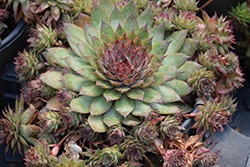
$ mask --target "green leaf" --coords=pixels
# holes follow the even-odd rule
[[[176,105],[168,104],[167,104],[151,103],[150,105],[151,107],[159,112],[159,114],[175,114],[180,112],[180,110]]]
[[[163,24],[157,25],[152,28],[149,32],[149,38],[153,37],[152,41],[152,45],[156,44],[154,43],[158,43],[158,42],[163,40],[164,38],[164,22]]]
[[[110,16],[112,11],[113,11],[113,10],[115,6],[115,5],[112,0],[101,0],[99,4],[107,14],[107,16]]]
[[[169,42],[165,41],[159,41],[159,42],[153,45],[152,48],[151,52],[148,54],[155,55],[165,55],[166,52],[168,48],[169,44]]]
[[[94,28],[91,26],[87,24],[84,25],[85,36],[89,45],[90,45],[94,44],[92,42],[91,36],[95,36],[99,38],[101,37],[101,36],[100,32],[99,34],[100,30],[99,28],[99,31],[98,31]],[[101,28],[101,19],[100,21],[100,26]]]
[[[92,67],[85,67],[81,68],[78,72],[77,70],[77,73],[86,78],[90,80],[91,81],[95,81],[99,79],[99,77],[94,73],[95,71],[96,70]]]
[[[197,49],[198,42],[197,44],[196,40],[190,38],[186,38],[186,39],[183,45],[178,52],[181,53],[186,54],[184,55],[190,56],[190,57],[194,55],[194,54]]]
[[[143,47],[147,47],[147,53],[150,53],[152,48],[152,38],[149,38],[147,39],[143,41],[142,40],[142,45]]]
[[[80,113],[86,114],[90,112],[89,107],[90,109],[90,105],[94,98],[95,97],[84,96],[80,96],[71,100],[70,105],[71,111],[72,111]]]
[[[102,115],[94,116],[89,115],[88,120],[88,122],[92,129],[96,132],[97,132],[101,133],[106,132],[107,128],[106,124],[103,122],[103,117]]]
[[[104,91],[105,90],[101,89],[98,85],[97,87],[94,82],[89,82],[85,84],[84,84],[80,90],[80,95],[84,95],[94,97],[101,95]]]
[[[64,31],[66,35],[67,39],[70,44],[70,45],[73,43],[69,42],[70,40],[71,39],[67,37],[71,36],[76,38],[80,41],[79,42],[81,41],[86,43],[87,42],[85,36],[84,30],[80,27],[75,25],[75,24],[68,23],[64,23]]]
[[[115,102],[115,108],[124,118],[132,112],[134,108],[134,100],[129,98],[124,94],[123,94],[121,98]]]
[[[106,112],[107,111],[108,111],[112,104],[112,102],[106,102],[106,99],[102,96],[98,96],[100,97],[96,97],[92,102],[90,106],[90,112],[92,116],[96,115],[100,115]]]
[[[189,57],[181,53],[169,53],[165,58],[162,63],[165,65],[171,65],[169,66],[179,67],[185,63],[187,60],[188,58]]]
[[[168,41],[172,41],[171,42],[169,46],[166,54],[169,53],[173,53],[178,52],[183,45],[186,39],[187,34],[187,30],[183,30],[181,31],[177,31],[173,33],[164,40]]]
[[[129,98],[137,100],[141,100],[142,101],[144,96],[144,92],[139,88],[134,88],[136,89],[132,89],[126,93]]]
[[[108,22],[108,17],[106,13],[102,7],[101,7],[96,3],[95,2],[93,9],[92,8],[91,21],[91,25],[98,31],[100,31],[101,23],[101,19],[106,22]]]
[[[85,43],[86,44],[82,43],[75,43],[76,47],[78,50],[78,52],[81,54],[79,56],[83,58],[84,58],[91,55],[96,55],[95,50],[87,44]]]
[[[189,84],[181,80],[175,79],[174,80],[167,82],[163,83],[163,85],[171,88],[176,92],[177,92],[179,96],[184,96],[192,92],[192,89]]]
[[[116,33],[121,36],[124,36],[122,35],[126,34],[126,32],[120,24],[118,24],[118,26],[116,30]]]
[[[138,17],[138,10],[134,2],[135,1],[129,1],[123,8],[121,12],[122,14],[124,19],[126,20],[132,12],[133,12],[136,18]]]
[[[111,14],[110,18],[109,19],[109,23],[111,27],[115,30],[118,26],[119,22],[122,26],[124,25],[124,21],[123,17],[121,13],[117,8],[118,7],[115,7]]]
[[[171,78],[167,73],[163,72],[155,72],[153,75],[154,78],[156,82],[151,84],[151,86],[161,85],[163,83],[171,79]]]
[[[153,14],[151,9],[149,8],[146,9],[146,10],[141,13],[137,20],[138,20],[139,26],[140,27],[141,27],[147,24],[148,25],[148,29],[151,29],[153,24]]]
[[[49,48],[45,53],[44,51],[44,56],[50,65],[53,65],[57,64],[61,66],[62,67],[68,67],[68,66],[63,59],[63,58],[68,57],[76,57],[75,53],[65,48],[59,47],[52,47],[54,48]]]
[[[155,90],[159,92],[161,96],[161,99],[163,103],[168,103],[178,101],[182,101],[179,95],[172,89],[168,87],[161,85],[157,86],[153,86]]]
[[[171,78],[176,78],[177,77],[182,73],[184,72],[180,70],[180,69],[173,66],[168,65],[164,65],[162,66],[157,70],[160,71],[167,73]]]
[[[64,61],[68,64],[68,66],[76,72],[80,70],[81,68],[86,67],[91,67],[91,66],[87,60],[82,58],[76,57],[67,57],[63,59],[65,60]]]
[[[107,89],[109,90],[105,90],[105,92],[103,94],[104,97],[106,98],[107,102],[117,100],[121,97],[121,93],[118,91],[114,89]]]
[[[135,108],[132,113],[133,115],[138,116],[142,116],[147,117],[148,115],[152,110],[150,106],[146,103],[142,102],[138,100],[135,100]]]
[[[127,19],[124,24],[124,28],[126,32],[130,32],[133,28],[135,32],[139,29],[139,25],[137,21],[136,16],[135,17],[134,13],[131,13]]]
[[[145,93],[143,100],[144,102],[151,103],[160,103],[162,102],[160,93],[156,91],[156,90],[151,87],[145,87],[147,88],[143,88],[143,90]]]
[[[141,42],[142,41],[147,39],[149,34],[148,35],[148,31],[147,24],[146,25],[142,27],[136,31],[136,35],[137,37],[141,36],[140,40],[141,38]]]
[[[135,126],[140,124],[141,122],[141,121],[132,115],[131,114],[127,116],[126,119],[123,120],[122,123],[128,126],[130,126],[135,127]]]
[[[102,20],[101,27],[101,34],[104,34],[112,38],[114,35],[114,31],[112,27],[107,23]]]
[[[67,73],[69,74],[65,74],[62,78],[62,82],[70,89],[74,91],[79,92],[82,86],[87,82],[89,82],[89,80],[79,75],[75,74]]]
[[[99,38],[95,36],[90,36],[93,44],[93,47],[98,47],[103,48],[104,46],[103,41]]]
[[[96,83],[96,85],[104,89],[110,89],[114,87],[108,82],[103,80],[102,80],[97,80]]]
[[[110,109],[103,115],[103,120],[108,127],[112,126],[113,125],[119,124],[123,119],[122,115],[119,114],[116,110],[113,104]]]
[[[42,81],[51,87],[55,89],[58,89],[63,87],[63,83],[60,81],[62,77],[62,73],[58,71],[47,71],[47,72],[41,75],[40,78]]]
[[[186,81],[188,78],[190,78],[191,74],[195,71],[197,71],[201,69],[202,67],[201,65],[195,62],[191,61],[187,61],[186,63],[182,65],[179,69],[183,71],[183,73],[176,78],[182,80]]]

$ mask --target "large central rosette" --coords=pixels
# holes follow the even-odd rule
[[[91,16],[91,25],[85,24],[83,29],[73,24],[68,23],[64,25],[64,29],[70,48],[69,50],[61,47],[52,48],[48,49],[44,55],[49,63],[56,66],[58,70],[45,72],[40,78],[44,82],[48,85],[56,89],[67,89],[78,93],[78,97],[72,99],[69,104],[71,111],[86,114],[90,126],[97,132],[105,132],[108,127],[121,123],[131,126],[135,126],[141,122],[140,117],[146,117],[153,110],[157,110],[161,114],[173,114],[181,111],[174,102],[182,101],[180,96],[185,96],[191,92],[191,87],[185,82],[192,70],[196,70],[200,67],[187,61],[188,57],[182,53],[173,53],[180,50],[186,39],[187,30],[180,31],[171,35],[168,40],[164,41],[164,24],[153,26],[153,18],[151,10],[147,9],[140,14],[133,1],[129,1],[120,11],[111,0],[102,0],[99,4],[95,4]],[[186,68],[190,71],[185,73]]]

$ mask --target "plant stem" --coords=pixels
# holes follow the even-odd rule
[[[208,1],[199,8],[196,12],[197,12],[204,9],[206,7],[212,2],[215,0],[210,0]]]

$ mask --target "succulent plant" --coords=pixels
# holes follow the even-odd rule
[[[76,157],[70,158],[66,158],[68,157],[64,154],[62,154],[62,155],[58,157],[58,162],[56,163],[54,163],[54,167],[85,167],[85,162]]]
[[[104,166],[108,167],[112,166],[116,166],[121,158],[122,158],[122,154],[121,154],[119,149],[117,145],[114,145],[114,146],[106,148],[104,148],[101,150],[98,149],[94,154],[94,155],[89,158],[88,163],[89,166]]]
[[[137,140],[144,144],[149,144],[153,142],[154,138],[156,138],[158,135],[157,130],[157,126],[155,126],[152,122],[146,121],[144,121],[141,125],[134,128],[134,134],[135,138],[139,139]]]
[[[34,51],[38,52],[39,53],[43,51],[47,48],[49,48],[58,44],[57,39],[58,39],[58,35],[56,31],[52,29],[51,25],[48,26],[48,27],[43,24],[41,25],[37,24],[35,29],[32,29],[30,33],[30,38],[26,41],[30,43],[30,47],[32,47]]]
[[[35,125],[31,124],[32,118],[33,120],[33,115],[36,111],[36,109],[32,105],[24,111],[24,100],[23,95],[21,95],[20,100],[16,99],[15,107],[15,111],[8,107],[3,114],[5,118],[0,119],[0,139],[1,139],[0,143],[7,143],[6,152],[10,149],[14,149],[13,150],[15,154],[16,150],[20,154],[27,149],[30,144],[33,145],[35,144],[36,135],[40,132],[40,127],[39,127]]]
[[[213,72],[214,71],[206,70],[206,68],[204,68],[197,71],[193,72],[187,82],[191,85],[195,92],[199,95],[205,95],[212,94],[215,90],[216,82],[216,78]]]
[[[31,51],[29,51],[29,52],[24,49],[24,50],[21,54],[21,52],[18,53],[18,57],[13,58],[15,59],[14,65],[15,63],[15,71],[16,71],[18,75],[19,81],[25,81],[33,79],[37,77],[45,67],[45,64],[40,54],[36,54],[35,52]]]
[[[193,12],[198,10],[197,3],[198,5],[198,1],[194,0],[174,0],[174,7],[179,10],[191,11]]]
[[[56,0],[52,1],[48,0],[36,0],[30,5],[35,6],[37,6],[37,8],[35,12],[35,14],[37,14],[41,13],[42,17],[42,19],[41,21],[45,23],[48,27],[54,19],[55,22],[56,21],[58,21],[61,15],[66,11],[70,11],[71,10],[70,6],[75,2],[72,0]]]
[[[85,119],[84,118],[84,114],[76,112],[71,111],[68,109],[64,109],[66,110],[61,111],[61,114],[60,112],[62,119],[63,126],[64,125],[70,127],[77,127],[83,123]]]
[[[143,144],[139,141],[133,137],[131,136],[127,136],[127,137],[124,142],[120,145],[121,149],[121,150],[123,153],[123,157],[127,159],[129,161],[135,161],[142,160],[144,155],[146,151],[145,145]]]
[[[120,166],[118,167],[140,167],[143,165],[141,163],[133,161],[129,161],[131,162],[125,162]]]
[[[116,144],[118,145],[122,143],[125,138],[126,133],[125,135],[126,128],[125,128],[120,125],[114,125],[110,127],[109,128],[107,131],[107,141],[109,141],[111,145],[115,145]]]
[[[238,57],[232,52],[229,52],[223,56],[218,54],[217,50],[212,48],[212,49],[204,53],[200,53],[198,57],[200,64],[204,66],[209,70],[214,71],[214,72],[216,76],[217,80],[216,82],[218,91],[220,94],[224,94],[228,93],[237,88],[243,87],[242,83],[244,82],[243,75],[240,68],[239,63]]]
[[[208,131],[208,130],[212,133],[213,133],[217,130],[223,131],[223,125],[227,125],[230,120],[231,115],[235,112],[237,103],[236,105],[234,102],[236,100],[231,98],[233,97],[225,96],[220,100],[217,98],[212,101],[207,101],[204,106],[199,106],[198,109],[198,113],[192,113],[188,114],[192,117],[195,117],[195,121],[196,121],[192,128],[197,128],[197,132],[201,132]]]
[[[97,133],[90,127],[89,123],[85,120],[81,125],[79,125],[77,129],[78,129],[77,132],[80,136],[82,138],[86,140],[87,141],[93,141],[98,137],[98,133]]]
[[[174,138],[175,136],[176,138],[176,134],[181,130],[181,127],[179,125],[179,121],[175,118],[177,117],[169,116],[167,117],[161,122],[159,126],[159,130],[158,130],[161,137],[161,138],[165,139],[166,137],[166,136]]]
[[[17,23],[22,17],[27,23],[31,23],[34,19],[34,17],[32,13],[31,14],[30,3],[32,1],[28,0],[24,0],[26,1],[20,0],[8,0],[8,2],[6,8],[9,8],[7,7],[12,6],[13,12],[14,12],[14,16]]]
[[[133,1],[128,2],[120,12],[111,1],[107,0],[94,5],[91,18],[91,25],[85,25],[84,30],[77,26],[69,23],[65,24],[64,29],[67,39],[72,50],[68,50],[61,47],[47,49],[44,55],[49,63],[57,67],[56,71],[49,71],[43,74],[40,79],[53,88],[58,89],[65,87],[79,93],[79,96],[71,100],[70,105],[71,110],[76,112],[89,114],[88,119],[89,124],[96,132],[105,132],[108,127],[121,123],[128,124],[133,120],[137,119],[137,125],[141,122],[134,116],[143,117],[147,116],[153,109],[158,109],[160,114],[171,114],[180,112],[177,106],[170,103],[174,102],[181,101],[181,96],[185,96],[191,92],[191,87],[185,82],[193,71],[198,69],[202,66],[194,62],[188,60],[187,54],[192,56],[196,48],[187,50],[182,47],[186,40],[187,30],[175,32],[164,40],[164,25],[157,25],[152,28],[152,14],[149,8],[139,15],[136,7]],[[60,70],[68,67],[74,71],[69,70],[68,73],[62,72]],[[169,47],[167,41],[172,41]],[[182,53],[174,53],[180,50]],[[190,40],[186,41],[188,44]]]
[[[25,158],[24,158],[26,166],[31,167],[51,167],[55,166],[52,164],[55,162],[57,162],[57,158],[51,155],[50,153],[50,149],[48,144],[45,138],[44,140],[38,141],[36,141],[35,146],[30,147],[25,153]]]
[[[38,115],[38,119],[39,121],[38,123],[40,128],[41,126],[42,130],[42,131],[46,131],[48,133],[53,132],[55,133],[62,124],[61,119],[59,115],[56,111],[45,110],[41,110]]]
[[[185,29],[191,31],[189,32],[194,32],[192,31],[196,30],[197,24],[198,24],[198,20],[196,14],[192,12],[186,11],[179,11],[177,16],[177,14],[174,15],[173,24],[174,24],[176,29],[179,30]]]
[[[246,1],[242,3],[240,5],[240,3],[234,8],[233,6],[231,12],[229,12],[230,17],[229,15],[230,20],[232,20],[232,22],[233,26],[239,30],[241,30],[241,31],[248,27],[250,22],[250,9],[247,2]]]
[[[175,149],[170,149],[166,151],[166,156],[164,156],[164,162],[162,166],[163,167],[185,167],[187,165],[186,156],[185,152],[183,150]]]
[[[204,20],[203,24],[205,25],[207,30],[210,32],[210,36],[213,36],[215,46],[217,46],[217,50],[218,50],[220,54],[224,55],[228,52],[229,48],[233,49],[232,44],[235,44],[235,41],[233,33],[233,28],[230,24],[231,21],[230,20],[226,20],[226,17],[220,16],[219,19],[216,13],[215,13],[213,17],[210,18],[205,12],[202,12],[202,15]]]
[[[167,8],[167,9],[159,13],[155,16],[154,15],[154,20],[157,25],[163,24],[163,22],[165,26],[165,30],[171,30],[176,26],[173,23],[175,13],[172,8]]]
[[[91,14],[92,9],[94,5],[94,1],[92,0],[74,0],[74,4],[73,2],[71,10],[74,13],[72,14],[76,14],[82,12],[83,12],[87,14]]]

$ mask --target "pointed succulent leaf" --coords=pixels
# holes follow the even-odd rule
[[[79,54],[80,52],[80,55],[77,55],[83,58],[88,57],[86,56],[94,55],[96,54],[93,48],[91,47],[86,43],[75,43],[75,45],[78,51]]]
[[[134,100],[133,100],[129,98],[124,94],[123,94],[121,98],[115,102],[115,108],[124,118],[132,112],[134,108]]]
[[[139,88],[135,88],[137,89],[132,89],[126,93],[129,98],[137,100],[141,100],[142,101],[144,96],[144,92]]]
[[[145,26],[139,27],[141,28],[136,31],[136,36],[139,37],[140,36],[141,41],[142,41],[148,38],[148,31],[147,24],[143,25]],[[133,39],[135,39],[134,37]]]
[[[121,12],[123,16],[124,20],[126,20],[132,12],[133,12],[136,18],[138,17],[138,10],[134,2],[135,1],[129,1],[123,8]]]
[[[153,14],[151,9],[149,8],[146,9],[146,10],[141,13],[137,20],[138,20],[139,26],[140,27],[141,27],[147,24],[148,29],[151,29],[153,24]]]
[[[152,46],[152,50],[151,50],[150,54],[155,55],[165,55],[166,52],[169,45],[169,42],[165,41],[161,41],[157,43]]]
[[[70,105],[71,111],[77,112],[80,113],[86,114],[90,112],[89,107],[90,109],[90,105],[94,98],[93,97],[85,96],[80,96],[71,100]]]
[[[108,127],[109,127],[113,125],[119,124],[123,119],[123,116],[117,112],[114,105],[112,105],[110,109],[103,115],[103,120]]]
[[[20,120],[19,124],[24,124],[22,125],[29,124],[36,111],[35,107],[30,107],[28,108],[24,111],[23,112],[21,116],[20,115]],[[23,97],[20,98],[19,106],[24,106],[22,105],[21,104]],[[20,111],[22,110],[21,108]],[[22,94],[21,96],[23,96]]]
[[[66,35],[66,38],[67,36],[70,37],[70,36],[75,37],[79,39],[79,43],[81,40],[81,42],[85,42],[85,43],[87,42],[85,36],[84,30],[78,26],[77,26],[74,24],[69,23],[65,23],[64,26],[64,31]],[[71,38],[68,38],[67,39],[71,46],[70,39]]]
[[[152,38],[149,38],[147,39],[143,41],[142,40],[142,45],[143,47],[147,47],[147,52],[150,53],[152,49]]]
[[[131,40],[135,39],[136,37],[136,35],[134,29],[132,29],[127,35],[127,37]]]
[[[112,0],[101,0],[99,4],[107,14],[107,16],[110,16],[112,11],[113,11],[113,10],[115,6],[115,5]]]
[[[62,78],[62,82],[70,89],[74,91],[79,92],[82,86],[83,85],[88,82],[89,82],[89,80],[79,75],[75,74],[67,73],[69,74],[65,74]]]
[[[128,87],[124,86],[125,87],[116,87],[115,89],[120,92],[123,93],[129,92],[128,91],[132,88]]]
[[[104,122],[103,121],[103,117],[102,115],[94,116],[89,115],[88,120],[88,122],[92,129],[96,132],[97,132],[101,133],[106,132],[107,128],[108,128]]]
[[[123,36],[126,32],[123,27],[119,24],[118,25],[118,26],[116,30],[116,33],[121,36]]]
[[[58,71],[47,71],[47,72],[41,75],[40,78],[42,81],[48,85],[53,88],[58,89],[63,87],[63,83],[60,81],[62,76],[62,73]]]
[[[198,43],[196,42],[197,41],[191,38],[186,38],[186,39],[183,45],[178,52],[181,53],[185,54],[186,55],[191,57],[192,56],[193,56],[197,48]]]
[[[98,47],[103,48],[104,46],[103,41],[99,38],[95,36],[91,36],[92,44],[93,42],[93,47]]]
[[[106,13],[102,7],[95,3],[92,11],[91,18],[91,25],[98,31],[100,31],[101,23],[101,19],[106,22],[108,22],[108,17]]]
[[[64,60],[68,65],[70,68],[76,72],[80,70],[81,68],[86,67],[91,67],[91,66],[87,60],[85,59],[84,59],[77,57],[67,57],[65,58],[64,59]]]
[[[186,81],[189,77],[190,79],[191,74],[195,71],[197,71],[201,69],[202,67],[201,65],[195,62],[191,61],[188,61],[180,67],[180,70],[184,71],[182,74],[177,77],[177,79],[183,80]]]
[[[149,104],[143,102],[138,100],[135,100],[135,107],[132,113],[132,114],[136,116],[140,116],[147,117],[148,115],[152,110],[150,106],[149,105]]]
[[[26,138],[31,136],[33,137],[37,135],[41,130],[40,127],[37,126],[32,124],[27,124],[29,125],[20,125],[19,130],[20,135],[24,137],[26,140]]]
[[[127,116],[126,119],[123,120],[122,123],[128,126],[132,126],[133,127],[140,124],[141,122],[141,121],[132,115],[131,114]]]
[[[92,41],[91,36],[95,36],[99,38],[101,37],[101,34],[99,33],[100,31],[98,31],[94,28],[91,26],[87,24],[84,25],[85,36],[89,45],[92,45]],[[101,19],[100,21],[100,26],[101,28]],[[100,30],[100,28],[98,29]]]
[[[168,103],[177,101],[181,101],[181,99],[179,95],[172,89],[168,87],[161,85],[157,86],[153,86],[155,90],[159,92],[161,96],[161,99],[163,103]]]
[[[107,23],[102,20],[101,25],[101,34],[104,34],[110,37],[113,37],[114,35],[114,31],[112,27]]]
[[[107,102],[105,98],[102,96],[98,96],[100,97],[96,97],[92,102],[90,106],[90,113],[92,116],[96,115],[100,115],[106,112],[107,111],[108,111],[112,104],[112,102]]]
[[[107,89],[109,90],[105,90],[105,92],[103,94],[104,97],[106,98],[107,102],[116,100],[120,99],[121,95],[121,92],[118,91],[114,89]]]
[[[165,65],[170,65],[175,67],[179,67],[185,63],[187,60],[188,58],[189,57],[181,53],[169,53],[165,58],[162,63]]]
[[[151,107],[159,112],[159,114],[175,114],[180,112],[180,109],[176,106],[178,105],[167,104],[151,103],[150,105]]]
[[[52,47],[54,48],[49,48],[45,53],[44,51],[44,56],[50,65],[58,64],[59,65],[62,67],[68,67],[68,65],[64,62],[63,58],[68,57],[76,57],[75,53],[65,48],[59,47]]]
[[[110,89],[114,87],[108,82],[103,80],[102,80],[97,80],[96,83],[96,85],[104,89]]]
[[[78,71],[76,72],[85,78],[89,79],[91,81],[95,81],[99,79],[99,77],[94,73],[95,71],[96,70],[92,67],[84,67],[82,68]]]
[[[189,84],[181,80],[175,79],[174,80],[167,82],[163,83],[163,85],[171,88],[176,92],[177,92],[179,96],[184,96],[192,92],[192,88],[189,85]]]
[[[98,65],[99,66],[97,62],[97,57],[94,55],[90,55],[86,57],[87,61],[90,63],[93,68],[98,69]]]
[[[165,82],[171,79],[172,79],[167,73],[163,72],[155,72],[153,75],[154,78],[156,82],[151,84],[151,86],[155,86],[160,85]]]
[[[129,16],[126,20],[124,24],[124,28],[126,32],[130,32],[133,28],[135,32],[136,31],[139,29],[139,25],[137,21],[136,16],[135,17],[134,13],[130,13],[132,14],[130,15]]]
[[[178,52],[183,45],[186,39],[187,31],[188,30],[184,30],[180,31],[177,31],[173,33],[164,40],[168,41],[172,41],[171,42],[169,45],[168,49],[166,53],[173,53]]]
[[[144,96],[143,101],[149,103],[160,103],[162,102],[160,93],[151,87],[147,87],[142,90],[145,92]]]
[[[180,70],[180,69],[173,66],[168,65],[164,65],[162,66],[157,70],[159,71],[167,73],[171,78],[176,78],[177,77],[182,73],[184,72]]]
[[[101,95],[104,91],[103,89],[98,86],[96,86],[94,82],[89,82],[85,84],[84,84],[80,90],[80,95],[84,95],[94,97]]]
[[[111,15],[109,19],[109,23],[111,27],[115,30],[117,29],[119,23],[122,25],[124,25],[124,21],[123,17],[121,13],[117,8],[118,7],[115,7],[111,14]]]
[[[163,24],[157,25],[152,28],[149,32],[149,38],[153,37],[152,41],[152,45],[156,44],[154,43],[158,43],[158,42],[163,40],[164,38],[164,31],[165,33],[164,28],[164,22]]]

